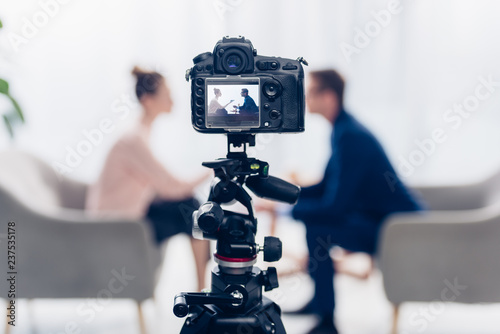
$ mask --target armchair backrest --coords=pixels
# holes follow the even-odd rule
[[[470,210],[479,209],[500,202],[500,169],[497,173],[479,182],[460,185],[450,185],[422,186],[413,188],[422,198],[428,206],[428,210]]]
[[[43,212],[54,212],[61,208],[84,209],[85,197],[87,186],[83,183],[72,180],[62,175],[58,175],[48,164],[31,154],[20,150],[9,150],[0,152],[0,186],[10,193],[17,199],[27,206]]]

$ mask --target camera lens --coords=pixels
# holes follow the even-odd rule
[[[226,62],[227,66],[231,69],[237,69],[241,66],[242,62],[242,60],[240,56],[235,54],[232,54],[226,58]]]
[[[281,86],[279,82],[275,80],[273,80],[266,82],[263,86],[263,92],[266,97],[270,98],[274,98],[278,97],[281,93]]]

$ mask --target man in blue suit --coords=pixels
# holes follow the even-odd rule
[[[259,109],[255,102],[253,98],[248,95],[249,94],[248,89],[244,88],[241,91],[241,95],[244,99],[244,104],[241,106],[235,106],[233,107],[237,108],[240,113],[241,114],[245,114],[249,115],[253,114],[258,113]]]
[[[292,217],[305,223],[307,233],[306,237],[309,251],[309,272],[315,283],[315,295],[311,302],[303,309],[294,313],[311,313],[319,315],[321,320],[311,333],[337,333],[333,320],[335,304],[334,288],[332,283],[335,272],[329,254],[330,248],[336,245],[350,251],[372,254],[376,252],[379,232],[385,217],[394,212],[422,210],[421,205],[415,200],[396,174],[383,149],[373,134],[343,108],[344,79],[334,70],[325,70],[310,73],[306,99],[309,112],[321,115],[333,125],[331,140],[332,153],[325,170],[323,178],[318,184],[303,188],[298,201],[292,211]]]

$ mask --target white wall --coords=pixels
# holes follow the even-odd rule
[[[217,40],[224,35],[243,35],[251,40],[261,54],[294,58],[304,55],[313,70],[334,66],[344,74],[348,82],[346,106],[380,138],[390,157],[409,183],[439,183],[466,182],[482,178],[500,167],[500,157],[497,147],[500,142],[499,120],[500,87],[494,87],[468,118],[447,112],[456,103],[473,102],[476,89],[483,95],[487,95],[478,77],[500,80],[499,49],[500,22],[496,16],[500,7],[497,1],[433,0],[403,1],[393,7],[385,0],[338,0],[334,1],[262,0],[105,0],[69,0],[54,7],[55,0],[1,0],[0,15],[5,27],[0,32],[0,76],[10,80],[12,92],[19,100],[26,114],[27,123],[19,130],[15,145],[32,151],[49,161],[64,163],[68,147],[75,149],[85,138],[81,131],[97,128],[103,119],[109,118],[115,127],[72,172],[73,177],[90,181],[95,178],[107,152],[120,132],[133,123],[139,112],[134,101],[131,69],[136,63],[164,73],[170,83],[175,100],[174,113],[157,121],[152,136],[152,145],[159,158],[174,171],[185,177],[200,170],[201,161],[223,156],[226,148],[224,136],[197,134],[190,126],[189,86],[184,79],[185,70],[192,65],[191,59],[199,53],[212,50]],[[259,158],[269,161],[275,174],[298,170],[305,179],[319,177],[328,153],[328,125],[316,117],[308,117],[305,134],[263,136],[256,151]],[[438,144],[429,156],[419,153],[416,141],[426,141],[438,127],[446,141]],[[389,8],[396,8],[385,26],[375,25],[374,14]],[[378,27],[380,31],[371,31],[373,37],[363,41],[358,31]],[[423,157],[420,166],[402,166],[401,161]],[[347,58],[340,48],[348,44],[359,48]],[[40,26],[36,32],[26,35],[27,20]],[[27,37],[15,51],[12,41],[13,36]],[[0,148],[9,145],[4,131],[0,129]],[[43,15],[44,8],[54,16]]]

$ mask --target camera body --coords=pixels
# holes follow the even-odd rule
[[[304,74],[301,61],[284,58],[258,55],[251,42],[243,37],[225,37],[216,44],[212,53],[208,52],[200,54],[193,59],[194,67],[188,70],[186,74],[186,80],[191,79],[191,96],[192,124],[195,130],[204,133],[271,133],[300,132],[304,131],[304,117],[305,107],[303,82]]]

